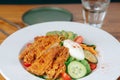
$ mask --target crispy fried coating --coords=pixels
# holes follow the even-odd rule
[[[50,35],[52,36],[41,36],[35,37],[34,42],[33,41],[32,45],[29,46],[24,49],[19,56],[19,59],[27,63],[31,63],[30,64],[34,62],[34,60],[41,56],[44,52],[48,49],[55,43],[59,43],[60,41],[58,37],[59,36],[54,36]]]
[[[35,60],[33,64],[29,67],[26,69],[32,73],[36,74],[37,75],[43,75],[46,69],[51,65],[53,60],[54,60],[55,57],[57,52],[56,48],[50,48],[52,49],[48,50],[49,51],[45,53],[37,59]]]
[[[49,68],[50,69],[47,69],[46,73],[48,77],[49,75],[49,78],[55,79],[61,74],[59,73],[65,72],[66,68],[64,62],[65,64],[65,62],[69,56],[68,49],[64,47],[58,47],[60,48],[56,47],[57,50],[59,50],[59,52],[56,56],[55,59],[52,64]]]
[[[68,48],[59,45],[60,41],[59,37],[56,35],[52,36],[54,35],[50,36],[40,36],[39,38],[39,36],[35,38],[33,43],[29,46],[24,49],[21,53],[19,57],[19,59],[23,62],[25,62],[31,64],[30,66],[26,68],[26,70],[33,74],[40,76],[44,75],[48,75],[46,76],[50,79],[56,79],[61,73],[66,71],[66,67],[64,63],[65,63],[65,62],[69,56],[69,53]]]

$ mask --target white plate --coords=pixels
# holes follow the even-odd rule
[[[43,23],[32,25],[23,29],[20,30],[11,35],[1,44],[0,51],[0,70],[4,76],[7,80],[41,80],[41,79],[31,74],[25,70],[24,70],[19,61],[18,56],[21,50],[26,43],[33,40],[34,37],[40,35],[45,35],[46,32],[56,30],[61,30],[72,31],[78,34],[83,36],[85,41],[84,42],[91,44],[95,44],[97,47],[98,52],[99,50],[99,54],[100,56],[98,58],[99,60],[97,69],[89,75],[79,80],[116,80],[116,79],[120,74],[120,43],[112,36],[108,33],[100,29],[91,27],[87,25],[79,23],[71,22],[46,22],[48,23]]]

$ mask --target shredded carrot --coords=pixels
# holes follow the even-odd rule
[[[97,54],[96,49],[95,51],[94,47],[90,46],[88,46],[85,44],[80,44],[82,48],[89,51],[95,55]]]

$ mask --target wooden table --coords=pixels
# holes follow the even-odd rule
[[[78,22],[83,22],[82,12],[82,8],[81,4],[55,4],[47,5],[49,4],[43,5],[39,4],[41,5],[0,5],[0,16],[9,20],[21,26],[22,28],[26,26],[25,25],[22,21],[22,15],[27,11],[32,8],[47,6],[52,6],[57,7],[64,8],[66,9],[72,13],[74,18],[73,17],[73,21]],[[111,3],[108,9],[107,15],[104,21],[104,23],[102,27],[102,29],[108,32],[113,35],[116,39],[120,41],[120,3]],[[16,31],[18,29],[12,28],[6,28],[4,27],[5,32],[6,31],[8,31],[9,35],[10,34]],[[1,42],[8,36],[3,35],[5,34],[0,33],[0,42]],[[3,26],[5,25],[3,24],[10,26],[12,26],[8,24],[1,21],[0,20],[0,25],[4,25]],[[0,80],[6,80],[1,76],[0,76]],[[3,27],[1,28],[0,26],[0,29],[3,29]]]

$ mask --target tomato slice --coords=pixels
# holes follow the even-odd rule
[[[95,70],[97,66],[97,64],[89,62],[89,63],[91,70]]]
[[[71,78],[67,73],[63,72],[62,74],[61,72],[62,79],[65,80],[73,80]]]
[[[78,36],[73,40],[76,42],[80,44],[83,43],[83,37],[82,36]]]
[[[23,65],[26,67],[32,66],[31,65],[31,64],[24,62],[23,61]]]

